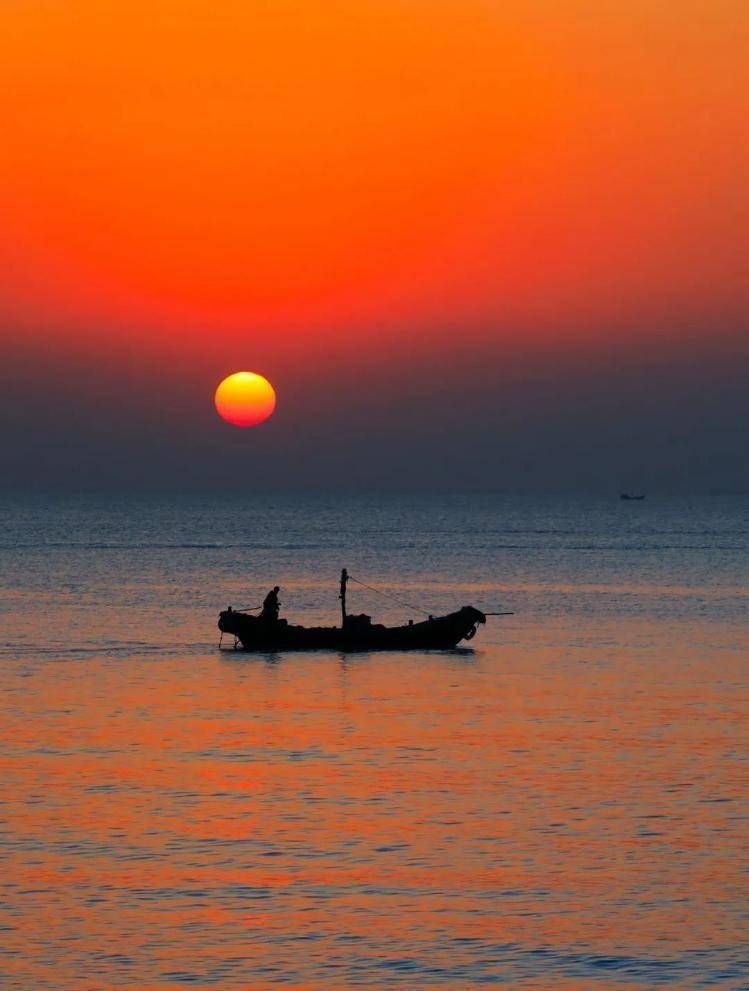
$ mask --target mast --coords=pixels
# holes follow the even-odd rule
[[[341,602],[342,622],[342,629],[345,625],[346,621],[346,587],[348,579],[348,573],[345,567],[341,570],[340,591],[339,598]]]

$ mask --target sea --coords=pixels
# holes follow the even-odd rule
[[[547,991],[749,988],[748,842],[749,496],[658,496],[626,502],[614,495],[274,495],[4,496],[0,502],[0,986],[5,991],[108,991],[112,989],[467,989],[491,986]],[[216,629],[220,609],[257,606],[271,585],[281,585],[282,616],[307,624],[336,622],[340,568],[350,571],[349,609],[394,624],[471,605],[496,613],[468,644],[447,652],[244,654]]]

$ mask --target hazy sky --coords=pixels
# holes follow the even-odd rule
[[[5,488],[261,487],[748,489],[749,365],[749,155],[745,99],[749,86],[749,14],[744,0],[383,0],[79,1],[4,0],[0,13],[0,105],[4,146],[0,161],[0,404]],[[262,427],[241,431],[217,419],[211,397],[220,378],[242,368],[266,374],[278,390],[278,412]]]

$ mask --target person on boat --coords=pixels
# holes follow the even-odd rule
[[[261,615],[264,620],[270,624],[274,624],[278,621],[278,617],[280,606],[278,595],[280,590],[279,586],[275,586],[266,596],[264,600]]]

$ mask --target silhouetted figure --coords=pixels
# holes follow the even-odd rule
[[[268,624],[274,624],[278,621],[278,617],[280,606],[278,595],[280,590],[279,586],[275,586],[266,596],[263,602],[263,606],[261,616]]]

